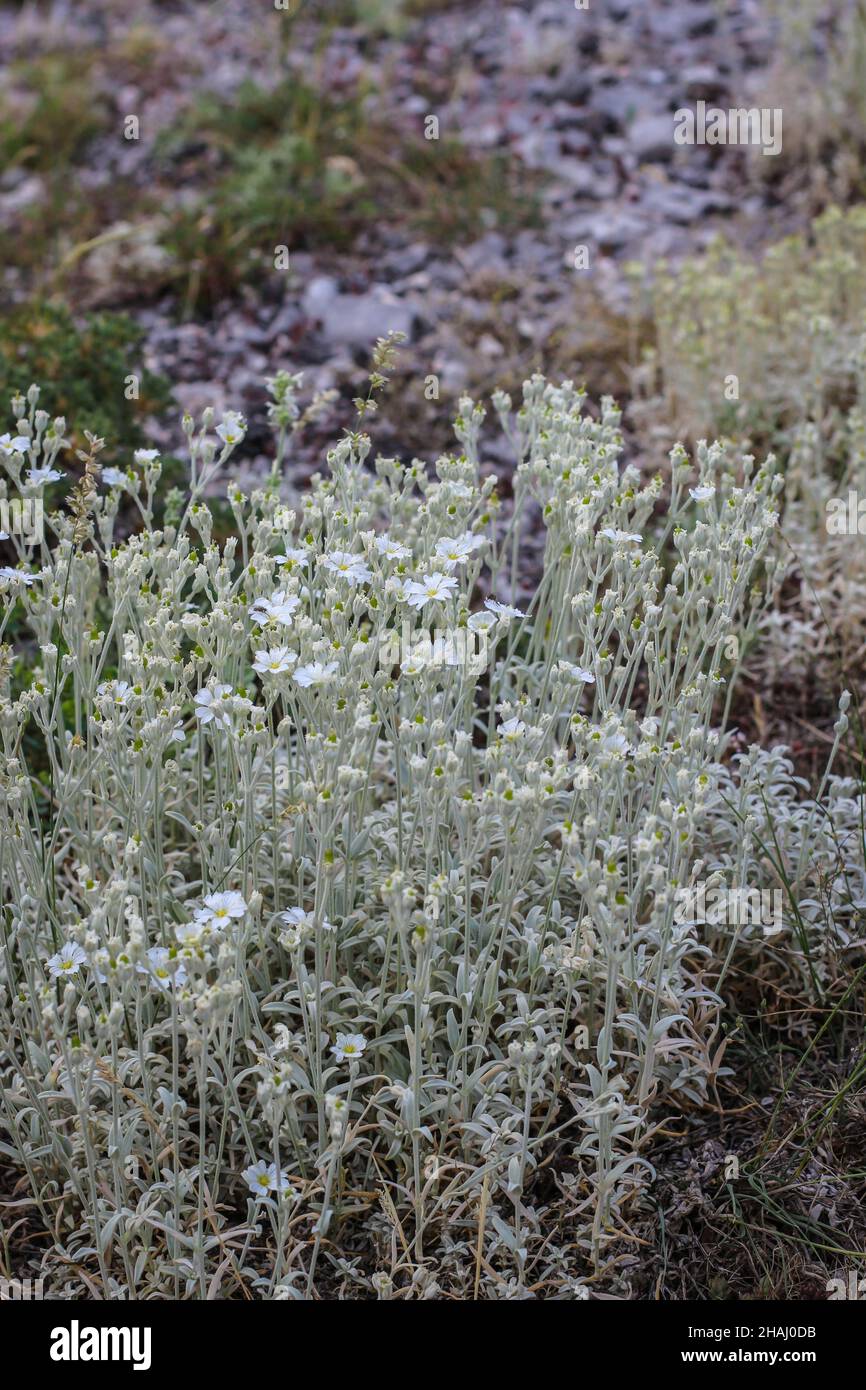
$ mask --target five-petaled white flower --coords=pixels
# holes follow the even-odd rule
[[[221,423],[216,428],[217,435],[228,445],[234,446],[242,441],[246,432],[246,423],[244,418],[239,412],[228,411],[224,413]]]
[[[262,597],[256,600],[250,609],[250,616],[260,623],[264,623],[269,619],[285,626],[291,625],[293,620],[293,614],[300,604],[300,598],[296,595],[291,595],[285,590],[277,590],[268,598]]]
[[[286,647],[282,646],[266,650],[258,650],[253,665],[254,670],[260,674],[272,674],[277,675],[287,673],[297,661],[297,654]]]
[[[525,723],[515,716],[503,722],[499,727],[499,732],[502,737],[508,740],[514,741],[524,736],[525,730]]]
[[[125,706],[132,689],[129,682],[121,680],[108,680],[99,685],[96,692],[97,696],[111,699],[116,705]]]
[[[179,986],[185,983],[187,977],[186,970],[181,962],[173,972],[169,967],[169,962],[171,958],[169,948],[160,946],[153,946],[146,953],[148,964],[140,963],[136,967],[138,972],[149,975],[161,989],[167,989],[172,985]]]
[[[133,457],[135,465],[143,465],[156,460],[160,455],[160,450],[153,448],[142,448],[134,451]]]
[[[102,469],[102,480],[108,487],[125,486],[128,480],[126,473],[120,469],[112,467],[107,467]]]
[[[249,1187],[251,1193],[258,1198],[263,1198],[273,1191],[278,1191],[289,1197],[297,1196],[295,1190],[290,1184],[287,1173],[283,1170],[278,1171],[274,1163],[269,1163],[265,1160],[260,1160],[244,1170],[242,1175]]]
[[[29,450],[31,441],[27,437],[20,435],[12,436],[7,432],[0,437],[0,453],[8,457],[15,453],[24,454]]]
[[[202,724],[206,724],[216,719],[226,727],[230,727],[230,712],[227,706],[227,700],[232,694],[232,686],[218,682],[212,689],[205,688],[197,692],[194,697],[195,713]]]
[[[715,486],[709,485],[700,485],[689,489],[689,494],[693,500],[700,502],[708,500],[714,496],[716,492]]]
[[[28,486],[39,486],[59,480],[65,476],[64,471],[53,469],[49,467],[39,467],[28,469],[26,477],[26,482]]]
[[[465,562],[469,559],[474,550],[484,543],[484,537],[478,535],[469,530],[459,537],[443,537],[436,543],[435,550],[436,557],[452,567]]]
[[[608,752],[613,752],[625,755],[630,751],[630,746],[626,737],[621,733],[617,731],[611,731],[604,736],[602,740],[602,748]]]
[[[629,533],[619,529],[608,527],[602,530],[601,534],[605,537],[611,540],[616,544],[635,543],[640,543],[643,537],[638,533]]]
[[[331,1052],[337,1056],[338,1060],[352,1060],[361,1056],[366,1048],[366,1041],[362,1034],[346,1034],[338,1032],[334,1043],[331,1048]]]
[[[27,588],[34,583],[35,576],[25,571],[6,566],[0,567],[0,579],[4,579],[12,582],[18,582],[23,583]]]
[[[337,671],[339,664],[335,661],[324,664],[315,662],[297,668],[293,674],[293,678],[297,684],[304,688],[325,684],[331,680]]]
[[[418,611],[430,602],[447,600],[452,590],[457,587],[457,580],[452,576],[437,571],[426,575],[422,575],[420,580],[409,582],[406,588],[406,597],[409,605]]]
[[[353,586],[361,582],[368,582],[372,577],[372,572],[365,563],[362,556],[347,552],[335,551],[326,555],[324,559],[325,568],[332,572],[339,574]]]
[[[204,907],[196,912],[203,920],[226,924],[232,919],[240,919],[247,913],[247,904],[241,893],[237,891],[229,891],[207,895],[204,899]]]
[[[287,547],[284,555],[275,557],[275,563],[278,565],[284,565],[290,563],[307,564],[313,552],[309,548],[299,547]]]
[[[80,945],[68,941],[61,947],[59,951],[48,959],[47,965],[52,978],[59,978],[65,975],[77,973],[81,965],[85,964],[87,960],[86,953]]]
[[[493,599],[486,599],[484,602],[487,610],[496,615],[497,618],[504,621],[509,621],[516,618],[525,616],[524,612],[513,605],[505,604]]]
[[[392,539],[387,532],[375,538],[375,546],[380,555],[387,559],[401,559],[408,558],[412,552],[408,547]]]
[[[467,620],[467,627],[474,632],[486,632],[498,623],[496,614],[490,611],[484,610],[470,614]]]

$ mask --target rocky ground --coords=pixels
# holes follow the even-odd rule
[[[591,391],[627,395],[635,343],[623,331],[631,262],[646,266],[702,248],[718,230],[755,249],[787,223],[759,152],[673,144],[673,111],[700,98],[726,106],[748,103],[772,59],[772,33],[765,6],[755,1],[675,3],[595,0],[583,11],[563,0],[487,1],[456,6],[417,0],[401,18],[394,3],[294,4],[294,15],[248,0],[209,4],[140,0],[134,7],[83,0],[0,8],[0,36],[14,96],[16,64],[56,50],[89,55],[87,78],[108,117],[70,167],[69,178],[103,211],[83,251],[73,230],[49,255],[75,264],[62,289],[72,307],[123,308],[145,327],[147,364],[171,380],[179,406],[195,411],[209,403],[243,409],[251,420],[247,462],[256,470],[266,450],[262,379],[282,367],[305,372],[305,389],[338,391],[339,399],[300,453],[301,473],[313,466],[322,442],[349,422],[372,340],[394,327],[408,336],[392,398],[376,428],[383,450],[429,454],[447,444],[446,422],[461,392],[515,387],[532,369],[587,379]],[[395,199],[338,248],[310,232],[289,248],[289,270],[274,272],[264,260],[283,239],[278,226],[261,228],[263,269],[202,310],[170,275],[169,253],[150,230],[170,210],[206,197],[212,150],[183,146],[166,160],[159,143],[203,93],[228,112],[245,80],[270,89],[289,75],[331,98],[356,94],[377,122],[377,160],[399,162],[404,134],[421,140],[430,115],[438,120],[440,142],[456,138],[472,157],[503,156],[518,185],[531,190],[532,214],[513,219],[482,205],[456,240],[421,234]],[[0,228],[11,244],[25,217],[49,209],[48,178],[23,163],[0,179]],[[34,278],[7,259],[3,277],[13,298],[32,293]],[[152,422],[153,437],[166,447],[179,443],[174,420]],[[139,139],[122,137],[129,112],[139,117]],[[341,176],[353,180],[352,156],[335,155]],[[577,246],[586,246],[589,268],[575,269]],[[430,375],[437,377],[439,401],[428,397]]]

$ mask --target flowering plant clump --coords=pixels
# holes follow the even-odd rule
[[[517,412],[503,393],[493,403],[516,459],[510,512],[478,462],[484,410],[461,400],[456,452],[426,467],[373,456],[367,435],[345,436],[293,509],[281,501],[278,476],[297,377],[271,382],[280,445],[273,473],[251,496],[227,487],[237,533],[218,547],[205,495],[245,433],[241,416],[185,418],[190,485],[153,512],[162,465],[154,451],[138,451],[119,477],[99,473],[100,440],[91,440],[68,510],[46,512],[44,538],[3,569],[0,802],[3,1147],[52,1243],[43,1261],[61,1295],[96,1286],[103,1297],[434,1297],[439,1291],[488,1297],[580,1296],[580,1279],[603,1269],[652,1175],[652,1134],[672,1105],[701,1105],[720,1070],[718,980],[738,940],[770,950],[753,929],[681,920],[676,892],[702,874],[735,872],[739,882],[778,888],[766,818],[786,820],[779,851],[803,900],[859,817],[852,786],[834,783],[819,833],[780,753],[726,761],[726,694],[771,589],[778,475],[702,443],[694,466],[677,446],[665,481],[623,466],[619,410],[607,398],[593,420],[578,389],[532,378]],[[63,443],[64,420],[50,421],[30,388],[0,461],[12,486],[41,486]],[[428,660],[430,628],[484,635],[486,665]],[[544,567],[534,591],[521,584],[521,534],[533,514],[545,527]],[[544,1225],[551,1179],[570,1220],[558,1244]],[[411,651],[395,664],[393,635],[408,623]],[[120,534],[121,503],[139,517],[133,534]],[[794,902],[804,933],[819,928]]]

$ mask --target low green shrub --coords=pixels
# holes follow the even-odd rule
[[[71,437],[73,446],[83,445],[85,430],[112,441],[122,440],[131,447],[145,443],[141,425],[149,416],[163,414],[172,402],[172,392],[165,378],[144,368],[142,361],[143,332],[130,316],[113,313],[90,314],[77,322],[65,306],[31,302],[6,315],[0,349],[0,398],[8,400],[24,391],[33,380],[51,381],[49,405],[75,427]]]

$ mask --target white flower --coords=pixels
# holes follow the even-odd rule
[[[716,491],[715,486],[707,485],[703,485],[689,489],[689,494],[693,500],[700,502],[710,499],[715,495]]]
[[[15,453],[23,454],[29,451],[31,440],[24,436],[12,436],[7,432],[0,437],[0,452],[8,457]]]
[[[176,743],[180,743],[185,741],[185,734],[183,726],[183,721],[180,720],[175,723],[169,740]]]
[[[240,919],[247,913],[247,905],[241,893],[237,891],[230,891],[221,893],[210,894],[204,898],[204,908],[200,910],[202,920],[226,924],[232,919]],[[207,918],[203,915],[207,912]]]
[[[307,912],[301,908],[295,907],[279,914],[279,918],[288,925],[297,927],[314,925],[314,917],[312,913]],[[321,919],[321,925],[324,930],[330,932],[335,930],[335,925],[326,919]]]
[[[77,973],[81,965],[85,964],[87,960],[86,953],[80,945],[68,941],[46,962],[52,978],[59,978],[65,975]]]
[[[187,977],[185,968],[181,962],[173,972],[169,967],[170,953],[168,947],[154,946],[147,951],[148,966],[141,962],[136,967],[138,972],[151,976],[161,989],[167,989],[172,985],[179,986],[185,983]]]
[[[331,1046],[331,1052],[337,1056],[338,1060],[350,1060],[361,1056],[366,1048],[366,1041],[361,1034],[346,1034],[337,1032],[336,1042]]]
[[[499,619],[504,620],[512,620],[512,619],[525,616],[523,611],[511,605],[505,604],[493,599],[485,599],[485,608],[492,613]]]
[[[332,1092],[325,1095],[325,1107],[328,1118],[333,1122],[342,1122],[346,1116],[348,1111],[348,1105],[346,1099]]]
[[[294,611],[300,606],[300,598],[296,595],[291,595],[285,590],[278,590],[273,592],[270,598],[262,597],[256,600],[250,609],[250,615],[258,622],[263,623],[270,619],[286,627],[292,624]]]
[[[279,919],[288,924],[295,925],[307,924],[310,919],[309,914],[299,907],[295,907],[287,910],[279,914]]]
[[[122,680],[110,680],[99,684],[96,692],[97,696],[109,698],[117,705],[124,706],[132,690],[130,683]]]
[[[335,551],[325,556],[324,565],[330,571],[339,574],[354,586],[361,582],[366,582],[372,578],[372,572],[365,564],[362,556],[345,552]]]
[[[387,559],[401,559],[408,558],[412,553],[409,548],[396,541],[392,540],[390,534],[386,533],[377,537],[375,541],[375,546],[378,552]]]
[[[183,944],[194,945],[211,938],[219,938],[219,924],[216,918],[212,916],[209,909],[200,907],[193,912],[193,921],[189,922],[176,924],[174,929],[177,940]]]
[[[38,468],[32,468],[27,471],[26,480],[28,486],[39,486],[59,480],[65,476],[64,472],[47,467],[40,467]]]
[[[232,686],[218,683],[211,690],[207,688],[198,691],[194,697],[195,709],[195,714],[202,724],[207,724],[215,718],[224,725],[228,727],[230,723],[229,712],[226,706],[226,699],[232,695]]]
[[[0,579],[4,579],[12,582],[18,582],[22,583],[27,587],[33,584],[35,577],[27,572],[7,566],[2,566],[0,569]]]
[[[286,548],[285,554],[274,558],[277,565],[283,565],[291,562],[301,564],[308,564],[312,552],[306,548]]]
[[[589,684],[595,683],[595,677],[592,672],[586,669],[575,665],[565,660],[558,661],[558,669],[576,680]]]
[[[470,557],[474,550],[484,543],[484,537],[479,536],[467,530],[462,536],[454,538],[446,537],[440,539],[436,544],[435,553],[438,558],[452,566],[466,562]]]
[[[325,684],[332,679],[338,668],[338,664],[335,660],[324,665],[318,661],[299,667],[294,673],[293,678],[298,685],[305,688],[312,686]]]
[[[243,416],[239,413],[234,411],[226,411],[223,416],[221,423],[216,427],[216,434],[227,444],[233,446],[240,443],[244,438],[246,431],[246,423]]]
[[[408,579],[392,575],[386,581],[385,591],[388,596],[393,597],[395,601],[403,603],[408,601],[410,596],[409,592],[412,581]]]
[[[447,600],[451,591],[457,587],[457,581],[454,577],[437,571],[426,575],[422,575],[419,581],[410,581],[406,587],[406,597],[408,602],[414,609],[419,610],[430,602]]]
[[[609,527],[603,529],[601,534],[612,541],[617,544],[634,543],[640,543],[643,537],[638,533],[630,533],[614,528]]]
[[[152,462],[160,456],[160,450],[155,449],[139,449],[135,450],[133,455],[134,463],[138,465],[143,465],[147,463]]]
[[[290,1197],[296,1196],[295,1190],[289,1182],[287,1173],[283,1170],[277,1171],[276,1165],[265,1160],[260,1160],[244,1170],[242,1175],[248,1184],[251,1193],[258,1198],[265,1198],[270,1191],[279,1191]]]
[[[410,677],[418,676],[422,674],[427,670],[429,663],[423,652],[420,648],[420,643],[418,647],[405,659],[401,663],[401,671],[406,675]]]
[[[297,654],[286,647],[282,646],[266,650],[258,650],[253,665],[254,670],[260,674],[282,674],[290,670],[291,666],[297,661]]]
[[[474,632],[486,632],[491,628],[496,625],[497,617],[495,613],[488,611],[481,611],[470,614],[467,620],[467,627]]]
[[[124,486],[127,482],[127,476],[122,470],[112,467],[107,467],[102,469],[102,479],[109,487],[120,486]]]
[[[524,736],[526,724],[518,718],[514,717],[503,722],[499,727],[499,733],[502,737],[511,741],[514,741]]]
[[[602,742],[602,748],[606,751],[619,753],[625,755],[631,750],[628,741],[622,733],[618,732],[610,732],[603,737]]]
[[[288,925],[279,933],[279,940],[284,949],[291,952],[300,948],[309,932],[309,928],[306,923],[302,925]]]

